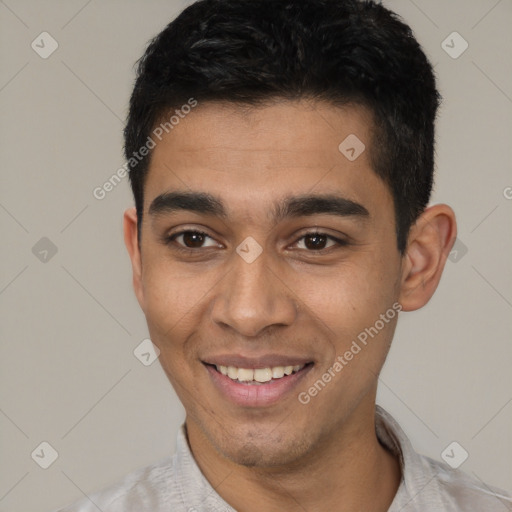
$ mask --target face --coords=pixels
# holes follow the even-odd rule
[[[307,456],[364,410],[373,408],[377,377],[391,342],[397,315],[390,312],[399,297],[402,262],[396,243],[394,209],[390,190],[370,168],[371,116],[360,107],[335,108],[329,104],[298,102],[283,102],[244,111],[234,105],[200,104],[155,146],[146,183],[140,255],[133,257],[136,295],[146,316],[152,342],[159,348],[161,364],[187,411],[187,429],[201,432],[218,453],[240,464],[266,466],[289,463]],[[353,133],[366,147],[355,160],[362,146],[352,144],[342,152],[338,146]]]

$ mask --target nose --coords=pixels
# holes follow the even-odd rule
[[[229,326],[241,336],[250,337],[256,337],[271,326],[287,326],[292,325],[298,312],[297,299],[274,263],[272,268],[272,259],[263,251],[257,259],[249,263],[236,253],[233,254],[230,270],[220,282],[218,292],[215,296],[211,312],[213,321],[223,327]]]

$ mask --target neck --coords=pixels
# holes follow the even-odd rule
[[[367,406],[361,405],[335,433],[320,441],[301,459],[282,467],[248,467],[237,464],[221,455],[193,422],[186,421],[189,441],[195,459],[204,475],[222,498],[239,512],[259,512],[263,510],[270,512],[304,510],[349,512],[355,510],[371,510],[377,512],[386,512],[393,501],[400,481],[400,469],[398,460],[380,444],[375,432],[375,401]]]

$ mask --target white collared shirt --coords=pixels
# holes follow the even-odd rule
[[[402,477],[398,490],[388,512],[503,512],[512,511],[512,496],[504,491],[487,486],[459,470],[415,452],[409,440],[393,417],[379,406],[376,406],[376,431],[379,441],[398,457],[401,465]],[[167,457],[159,462],[131,473],[117,484],[94,494],[57,512],[154,512],[237,512],[220,497],[204,476],[195,461],[188,444],[184,424],[178,433],[176,454],[171,457]]]

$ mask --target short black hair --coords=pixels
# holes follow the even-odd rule
[[[373,114],[373,137],[368,149],[373,170],[389,186],[394,202],[398,251],[404,253],[410,228],[428,204],[433,184],[434,164],[434,125],[440,98],[431,64],[408,26],[394,13],[374,1],[344,0],[199,0],[188,7],[150,42],[144,54],[138,62],[137,75],[124,134],[129,173],[140,228],[142,220],[145,181],[150,163],[151,151],[143,157],[132,157],[150,141],[152,130],[174,110],[193,101],[200,103],[220,101],[250,106],[262,106],[271,101],[282,99],[296,100],[304,98],[328,102],[333,105],[362,105]]]

